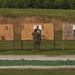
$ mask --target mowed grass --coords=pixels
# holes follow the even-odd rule
[[[18,9],[10,8],[12,9],[8,8],[0,8],[0,15],[13,17],[26,16],[33,16],[37,15],[44,16],[55,17],[68,18],[75,17],[75,10],[71,10],[57,9]]]
[[[0,69],[0,75],[75,75],[75,69]]]
[[[67,50],[69,49],[64,50],[60,49],[52,49],[48,50],[44,49],[46,50],[41,50],[38,52],[39,51],[35,52],[34,50],[2,50],[0,51],[0,55],[46,55],[50,56],[63,55],[75,55],[75,50],[73,49]]]
[[[58,31],[55,36],[55,41],[53,40],[43,40],[41,41],[40,50],[39,52],[35,52],[33,46],[33,41],[31,40],[23,41],[22,42],[20,38],[14,41],[5,41],[1,40],[0,43],[0,55],[37,55],[35,54],[40,55],[52,55],[50,56],[55,55],[74,55],[75,53],[75,40],[69,40],[63,41],[64,43],[62,46],[62,41],[61,32],[60,30],[58,34]],[[64,47],[64,50],[61,49]]]
[[[32,66],[30,65],[37,66],[63,66],[68,65],[75,66],[75,61],[73,60],[26,60],[23,59],[19,60],[0,60],[0,66],[26,66],[24,65]]]
[[[63,41],[59,40],[58,41],[57,43],[56,41],[56,45],[54,49],[54,41],[47,41],[49,40],[45,41],[42,41],[40,47],[40,51],[38,52],[37,50],[36,53],[33,47],[33,42],[31,41],[23,41],[23,45],[22,44],[21,46],[21,41],[19,40],[17,41],[15,41],[13,46],[13,41],[0,41],[0,55],[37,55],[35,54],[40,55],[52,55],[50,56],[55,55],[74,55],[75,53],[75,48],[74,44],[75,46],[75,41],[65,41],[64,46],[64,48],[66,49],[62,50],[62,46],[61,42]],[[22,45],[23,46],[23,50],[22,47]]]

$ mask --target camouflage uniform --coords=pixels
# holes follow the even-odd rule
[[[37,31],[37,29],[35,29],[33,33],[32,32],[33,38],[34,47],[35,51],[37,48],[39,51],[40,39],[40,35]]]
[[[39,46],[41,42],[41,29],[40,31],[39,26],[37,26],[37,31],[39,34]]]

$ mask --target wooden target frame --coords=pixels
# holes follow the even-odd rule
[[[13,29],[13,24],[0,24],[0,40],[14,40],[14,35],[13,32],[14,34]]]
[[[62,40],[75,40],[75,24],[63,24],[62,27],[63,25],[62,30]]]
[[[21,40],[32,40],[33,38],[32,33],[36,27],[37,26],[39,26],[40,29],[42,34],[41,35],[42,39],[50,40],[54,40],[54,24],[52,23],[27,23],[25,24],[21,24]]]

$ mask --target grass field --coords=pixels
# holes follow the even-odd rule
[[[75,40],[71,41],[66,40],[68,41],[64,41],[64,50],[62,50],[62,40],[61,33],[63,32],[59,31],[55,33],[55,49],[54,46],[54,41],[48,41],[46,40],[42,41],[40,48],[41,49],[39,53],[38,52],[34,53],[33,49],[33,45],[32,41],[23,41],[23,43],[20,42],[22,41],[20,40],[18,40],[14,41],[14,45],[13,46],[13,41],[0,41],[0,54],[3,54],[1,55],[6,54],[7,56],[7,54],[11,55],[12,54],[17,55],[15,54],[20,55],[22,54],[23,56],[24,54],[27,55],[27,54],[31,55],[38,54],[53,55],[66,55],[66,54],[68,55],[73,54],[74,56],[75,52],[75,48],[74,44],[75,46],[75,41],[73,41]],[[15,9],[11,8],[13,9],[7,8],[0,8],[0,16],[7,16],[12,17],[27,16],[34,16],[32,15],[36,16],[34,15],[46,16],[44,15],[51,17],[56,17],[60,18],[58,17],[65,18],[71,18],[73,17],[74,19],[75,15],[75,10],[68,10],[54,9]],[[23,45],[24,46],[20,45],[23,44]],[[21,48],[23,47],[23,49]]]
[[[31,16],[35,15],[33,16],[37,15],[46,16],[44,15],[51,17],[55,16],[54,17],[68,18],[75,17],[75,10],[68,10],[54,9],[15,9],[11,8],[13,9],[5,8],[0,8],[0,15],[13,17],[24,16]]]
[[[73,49],[67,50],[69,49],[64,50],[60,49],[53,50],[55,49],[48,50],[44,49],[46,50],[40,50],[40,52],[36,52],[33,50],[9,50],[5,51],[7,50],[2,50],[0,51],[0,55],[46,55],[50,56],[61,55],[75,55],[75,50]]]
[[[42,70],[37,69],[0,69],[0,75],[75,75],[75,69],[48,69],[50,70],[44,69],[45,70],[41,69]]]
[[[63,41],[64,43],[64,50],[62,50],[62,42],[61,31],[57,32],[56,31],[55,38],[55,49],[54,46],[54,40],[42,40],[41,43],[40,48],[40,52],[36,52],[36,53],[34,51],[33,45],[33,41],[28,41],[30,40],[25,41],[21,41],[20,38],[14,41],[14,44],[13,41],[5,41],[1,40],[0,43],[0,54],[3,55],[3,54],[8,55],[12,55],[10,54],[15,55],[36,55],[36,54],[40,55],[42,54],[43,55],[74,55],[75,53],[75,40],[72,40],[68,41],[70,40]]]
[[[41,66],[63,66],[67,65],[65,66],[69,65],[73,66],[74,65],[75,67],[75,60],[25,60],[21,59],[23,60],[0,60],[0,66],[23,66],[27,65],[30,66],[28,65],[38,66],[36,65]]]

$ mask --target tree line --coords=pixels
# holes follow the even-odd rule
[[[75,0],[0,0],[0,8],[37,8],[37,9],[39,8],[42,9],[40,8],[45,9],[75,9]]]

